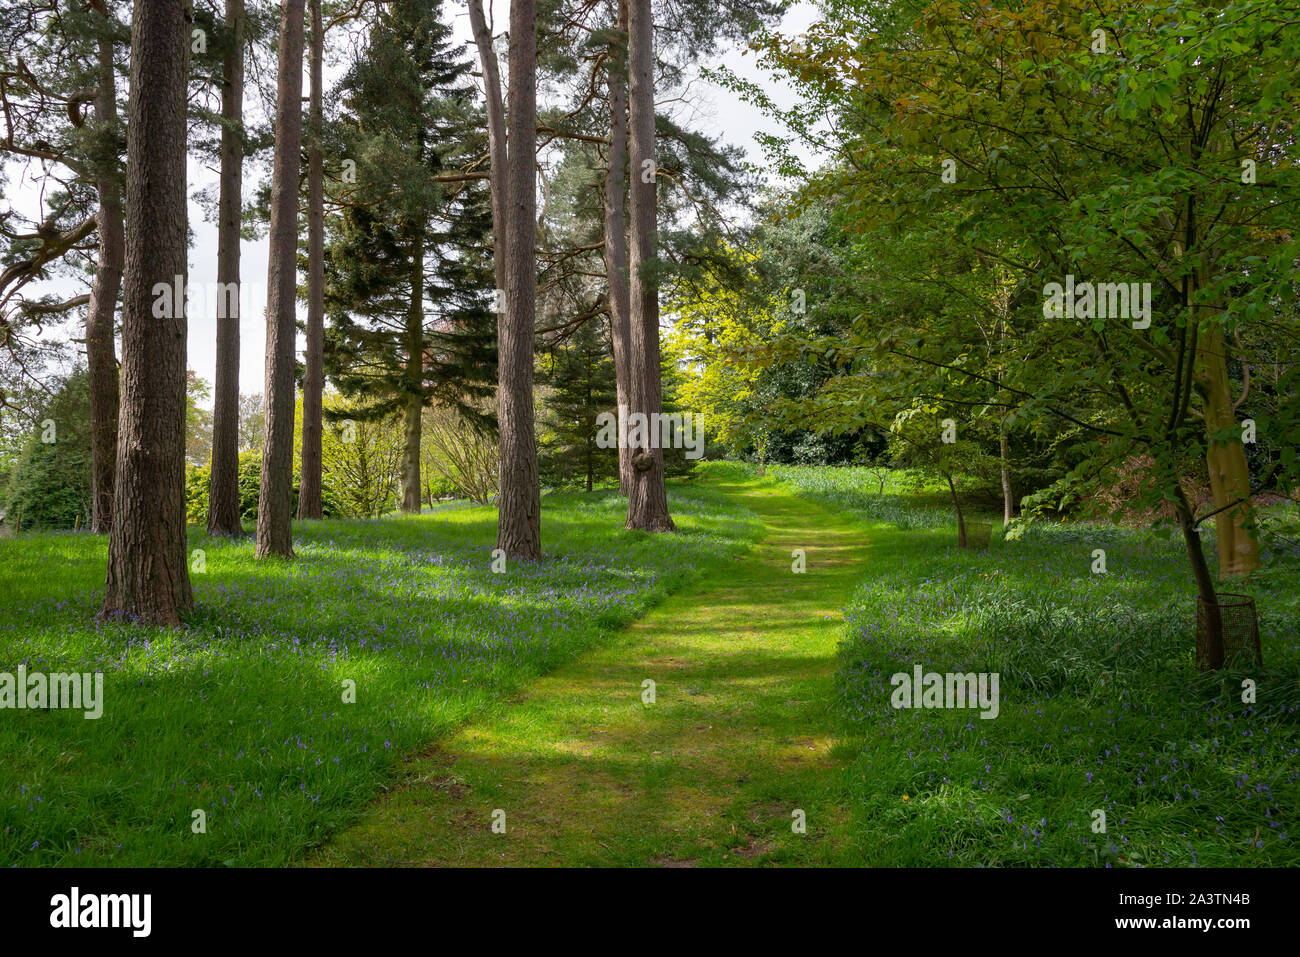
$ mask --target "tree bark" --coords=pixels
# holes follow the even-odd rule
[[[424,372],[424,241],[418,237],[414,245],[409,308],[407,313],[406,344],[406,378],[403,464],[402,469],[402,511],[419,514],[421,506],[421,452]]]
[[[1254,521],[1249,472],[1232,397],[1225,356],[1226,346],[1221,326],[1211,318],[1203,322],[1197,342],[1196,385],[1203,401],[1205,427],[1209,439],[1206,457],[1209,478],[1215,509],[1226,509],[1215,516],[1219,562],[1220,578],[1246,576],[1259,568],[1258,543],[1250,528]],[[1226,430],[1235,434],[1231,439],[1215,439],[1214,435]]]
[[[945,473],[945,478],[949,487],[956,514],[958,525],[958,543],[959,547],[965,547],[967,543],[966,530],[963,513],[961,508],[959,499],[952,476],[949,474]]]
[[[222,116],[218,226],[217,281],[219,290],[235,289],[235,296],[218,296],[216,363],[214,390],[213,435],[207,524],[208,534],[233,536],[242,534],[238,482],[240,327],[240,230],[242,215],[243,110],[244,66],[244,0],[226,0],[226,21],[232,40],[223,65]]]
[[[611,45],[608,72],[608,96],[610,108],[610,141],[605,191],[604,255],[608,280],[611,342],[616,374],[616,392],[619,421],[625,421],[630,408],[631,371],[629,357],[630,322],[629,309],[629,272],[625,210],[628,121],[627,116],[628,77],[627,60],[628,1],[619,0],[618,41]],[[618,441],[620,495],[628,497],[634,478],[630,451],[624,441]]]
[[[265,436],[261,467],[256,549],[256,557],[293,556],[291,518],[295,383],[294,379],[297,221],[302,125],[301,110],[304,0],[283,0],[279,45],[276,133],[273,164],[269,250],[266,354],[264,388]]]
[[[194,604],[187,566],[185,498],[186,322],[183,299],[163,316],[154,315],[154,285],[185,283],[187,238],[186,179],[186,91],[189,29],[183,0],[136,0],[133,11],[125,207],[127,217],[123,301],[123,366],[115,490],[102,618],[123,617],[147,623],[174,626]]]
[[[540,498],[533,401],[533,360],[536,302],[535,218],[536,214],[536,0],[511,0],[506,224],[506,310],[499,323],[499,370],[498,411],[500,439],[497,546],[510,558],[540,559]]]
[[[111,529],[117,449],[119,405],[119,377],[115,346],[115,313],[122,280],[125,242],[120,187],[106,156],[97,176],[98,210],[98,262],[87,313],[86,343],[91,421],[91,483],[92,505],[91,532],[107,534]],[[117,127],[116,84],[112,42],[106,35],[98,39],[97,84],[95,111],[97,125],[106,131]],[[94,0],[92,7],[108,20],[108,12],[104,0]]]
[[[1217,602],[1217,594],[1196,526],[1191,506],[1175,476],[1174,485],[1177,490],[1174,501],[1175,510],[1180,526],[1200,598],[1207,604],[1207,639],[1206,660],[1198,663],[1208,670],[1217,670],[1223,667],[1225,657],[1222,624]]]
[[[1004,508],[1004,525],[1009,525],[1015,515],[1015,500],[1009,464],[1009,442],[1004,420],[999,421],[999,446],[1001,480]]]
[[[322,403],[324,383],[323,363],[324,217],[323,159],[321,138],[323,125],[323,29],[320,0],[310,0],[311,41],[310,58],[311,96],[309,109],[308,192],[308,291],[300,478],[297,516],[301,519],[318,519],[322,517]]]
[[[662,448],[655,422],[662,405],[659,358],[659,308],[658,299],[656,143],[654,89],[654,44],[651,0],[629,0],[629,132],[632,182],[630,192],[630,365],[631,375],[630,402],[632,414],[643,413],[647,418],[648,448],[630,449],[633,467],[626,527],[655,532],[676,530],[668,510]]]
[[[469,14],[484,80],[489,145],[490,181],[494,245],[494,263],[498,295],[496,296],[498,312],[505,306],[503,300],[507,283],[506,254],[507,219],[506,199],[507,191],[506,182],[508,159],[506,124],[502,99],[498,60],[493,46],[491,31],[486,23],[481,0],[468,0]]]

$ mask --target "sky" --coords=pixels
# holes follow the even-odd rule
[[[190,220],[193,242],[188,256],[190,292],[188,339],[188,367],[211,384],[215,376],[216,307],[215,298],[217,228],[193,199],[194,193],[217,183],[217,169],[191,158],[189,162]],[[264,365],[266,280],[268,264],[268,242],[263,238],[241,243],[240,348],[240,392],[250,394],[263,392]],[[691,114],[699,128],[745,150],[750,161],[760,165],[764,155],[753,137],[758,132],[781,132],[768,118],[727,90],[705,79],[697,79],[690,91],[698,101]],[[794,98],[787,87],[775,84],[757,68],[754,55],[741,56],[741,46],[735,45],[707,66],[725,65],[742,78],[761,84],[778,106],[789,105]],[[813,4],[805,0],[792,4],[779,29],[787,35],[802,33],[817,15]],[[6,194],[26,213],[37,208],[31,184],[13,180]],[[467,14],[462,12],[454,19],[454,32],[472,54],[471,34]],[[66,281],[43,284],[38,291],[72,295],[86,290],[71,288]],[[256,176],[246,169],[244,180],[245,201],[256,186]],[[298,302],[299,319],[305,320],[305,303]],[[335,63],[330,71],[339,76],[344,66]],[[298,348],[300,357],[304,344],[300,334]],[[309,89],[309,80],[304,77],[304,92]],[[326,90],[332,81],[327,71]],[[211,398],[201,404],[211,406]]]

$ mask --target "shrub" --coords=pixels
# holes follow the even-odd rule
[[[256,522],[260,489],[261,455],[256,449],[239,453],[237,472],[240,516],[245,523]],[[211,469],[210,465],[186,466],[186,512],[188,523],[205,526],[207,519]],[[344,504],[346,499],[331,481],[330,473],[325,472],[322,484],[322,513],[325,518],[349,517],[351,514]],[[296,514],[300,474],[296,467],[293,475],[292,508]]]
[[[85,369],[77,369],[70,375],[39,412],[40,425],[29,437],[11,472],[3,498],[7,524],[14,526],[20,518],[24,528],[72,528],[78,521],[89,522],[92,507],[89,391]]]

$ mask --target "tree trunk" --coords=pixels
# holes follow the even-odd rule
[[[302,131],[301,110],[304,0],[283,0],[279,47],[276,131],[272,178],[269,249],[266,351],[264,389],[265,432],[257,522],[256,557],[293,556],[291,520],[295,390],[296,280],[297,219]]]
[[[115,313],[122,280],[124,253],[123,215],[120,190],[116,175],[105,156],[104,167],[98,171],[96,187],[98,195],[98,262],[87,313],[86,343],[91,419],[91,483],[92,505],[91,531],[98,534],[108,533],[111,528],[117,448],[119,405],[119,377],[115,347]],[[95,109],[97,126],[109,131],[117,126],[116,88],[112,41],[105,36],[98,39],[98,70]],[[107,19],[107,9],[102,0],[95,0],[92,7]]]
[[[496,298],[498,310],[502,309],[507,281],[506,257],[507,215],[506,204],[507,142],[504,110],[502,100],[498,61],[492,42],[492,34],[485,20],[481,0],[468,0],[469,17],[479,56],[484,80],[489,145],[490,177],[494,247],[494,262],[498,294]]]
[[[633,472],[626,527],[655,532],[676,530],[667,505],[663,452],[655,424],[662,405],[660,378],[657,231],[656,139],[654,89],[654,44],[651,0],[629,0],[629,116],[631,175],[630,230],[630,404],[632,414],[643,413],[647,419],[647,447],[631,449]]]
[[[309,108],[308,193],[308,293],[303,390],[303,420],[299,493],[297,515],[299,519],[318,519],[322,517],[322,404],[324,381],[323,365],[324,217],[323,159],[321,138],[323,125],[323,27],[320,0],[310,0],[311,41],[310,56],[311,97]]]
[[[1192,508],[1175,477],[1174,482],[1177,489],[1174,504],[1200,598],[1207,604],[1207,640],[1206,659],[1202,664],[1209,670],[1218,670],[1223,666],[1225,657],[1222,622],[1218,607],[1216,590],[1196,527]]]
[[[403,467],[402,465],[402,511],[419,514],[421,506],[421,466],[420,455],[422,432],[424,370],[424,244],[422,238],[417,238],[414,245],[410,297],[407,317],[406,340],[406,377]]]
[[[1004,420],[1000,420],[999,425],[1000,461],[1001,483],[1003,495],[1004,511],[1004,525],[1009,525],[1015,516],[1015,501],[1009,465],[1009,441]]]
[[[945,473],[945,478],[949,487],[956,514],[958,525],[958,543],[959,547],[965,547],[967,543],[964,516],[961,508],[959,499],[952,476],[949,474]]]
[[[1224,509],[1215,516],[1219,559],[1220,578],[1248,575],[1259,568],[1258,544],[1249,527],[1254,521],[1249,472],[1232,398],[1225,356],[1225,342],[1221,326],[1211,318],[1202,323],[1197,342],[1196,384],[1203,401],[1205,426],[1209,439],[1206,459],[1215,509]],[[1213,438],[1218,432],[1229,430],[1234,436],[1225,440]]]
[[[166,316],[154,316],[154,285],[185,283],[187,238],[186,151],[188,28],[184,0],[136,0],[133,12],[125,208],[127,216],[123,297],[123,365],[115,491],[102,618],[121,616],[147,623],[175,626],[194,603],[188,574],[185,501],[186,322],[183,298]]]
[[[238,481],[240,328],[240,231],[242,212],[243,113],[244,61],[243,49],[245,20],[243,0],[227,0],[226,18],[232,37],[223,68],[222,112],[223,124],[221,139],[217,266],[218,290],[235,289],[235,296],[218,295],[218,303],[212,451],[207,528],[210,535],[242,535]]]
[[[506,310],[499,324],[499,368],[498,411],[500,430],[500,450],[497,545],[510,558],[540,559],[540,498],[533,402],[533,353],[536,307],[535,223],[536,213],[536,0],[511,0],[508,137]]]
[[[619,422],[625,421],[630,410],[630,378],[629,343],[630,335],[628,257],[625,208],[628,122],[627,117],[627,58],[628,0],[619,0],[618,40],[611,45],[608,72],[608,96],[610,108],[610,141],[605,191],[604,255],[608,281],[611,342],[616,374],[617,411]],[[618,453],[620,481],[619,494],[629,496],[634,478],[630,452],[619,431]]]

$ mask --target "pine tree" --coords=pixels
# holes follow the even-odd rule
[[[352,401],[351,415],[369,420],[402,415],[406,437],[402,474],[402,507],[409,512],[420,509],[420,445],[423,409],[434,401],[455,407],[470,418],[483,420],[482,400],[491,395],[496,374],[490,196],[482,177],[457,173],[481,148],[482,118],[474,108],[467,64],[454,54],[450,29],[440,21],[441,0],[398,0],[380,12],[367,45],[340,84],[343,113],[339,129],[344,155],[356,162],[356,184],[340,183],[334,201],[342,210],[331,222],[332,240],[326,258],[326,307],[331,317],[325,345],[325,365],[331,379]]]
[[[606,341],[606,330],[594,320],[582,325],[555,357],[552,368],[541,379],[551,390],[545,401],[543,422],[546,432],[541,457],[541,469],[544,479],[559,484],[582,483],[589,492],[596,481],[617,477],[619,473],[618,448],[600,448],[597,443],[599,428],[597,420],[601,413],[616,414],[617,400],[615,366]]]
[[[185,7],[181,0],[137,0],[133,11],[130,77],[129,137],[125,192],[126,236],[124,276],[120,427],[105,596],[100,616],[107,619],[121,617],[145,623],[178,626],[181,615],[194,607],[187,558],[184,470],[184,436],[186,325],[183,307],[161,318],[155,310],[153,288],[186,275],[186,77],[187,57]]]
[[[295,403],[294,386],[296,331],[296,263],[298,199],[302,137],[301,93],[302,80],[304,0],[283,0],[278,57],[276,125],[269,236],[265,402],[265,431],[255,553],[259,559],[271,556],[292,557],[293,444]]]

